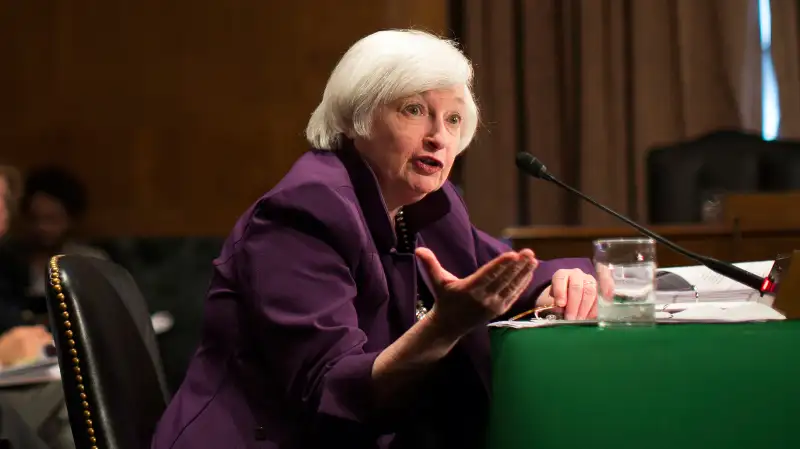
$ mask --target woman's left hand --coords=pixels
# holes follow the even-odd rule
[[[555,306],[564,308],[564,319],[569,320],[595,319],[597,315],[598,288],[596,279],[591,275],[585,273],[579,269],[560,269],[554,273],[551,285],[544,290],[537,300],[537,306]]]

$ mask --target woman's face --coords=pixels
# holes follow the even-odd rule
[[[440,188],[448,177],[459,148],[461,137],[462,118],[465,114],[465,87],[462,85],[433,90],[397,100],[379,108],[373,120],[371,135],[367,138],[355,138],[355,145],[376,174],[389,212],[418,201],[428,194]]]
[[[26,216],[33,241],[39,248],[51,250],[59,249],[66,239],[72,223],[68,212],[63,203],[54,197],[42,192],[36,192],[31,197],[30,202],[26,211]]]

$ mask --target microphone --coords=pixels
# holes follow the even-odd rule
[[[717,273],[758,291],[763,295],[765,280],[754,274],[730,263],[694,253],[653,232],[621,214],[607,207],[580,191],[563,182],[548,172],[546,166],[530,153],[521,152],[516,155],[516,165],[518,169],[533,177],[551,182],[583,199],[604,211],[628,224],[643,234],[661,243],[674,251],[695,261]]]

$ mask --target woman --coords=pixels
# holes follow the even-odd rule
[[[204,448],[465,448],[481,446],[489,397],[490,375],[487,322],[510,312],[518,298],[524,298],[522,307],[555,302],[566,307],[567,318],[582,318],[594,314],[596,294],[588,260],[537,261],[530,250],[515,252],[471,226],[463,203],[447,178],[456,156],[469,145],[479,120],[471,89],[472,65],[452,43],[417,31],[381,31],[358,41],[343,57],[331,75],[320,104],[308,123],[307,136],[314,149],[302,156],[286,176],[240,218],[217,259],[205,307],[206,319],[203,338],[184,382],[159,423],[153,445],[155,449]]]

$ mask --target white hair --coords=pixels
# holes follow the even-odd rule
[[[311,116],[306,129],[306,137],[312,146],[321,149],[334,149],[340,144],[342,136],[351,132],[362,137],[369,137],[374,114],[377,108],[398,99],[435,89],[464,85],[466,113],[462,119],[459,152],[466,148],[473,139],[478,123],[478,111],[471,89],[473,71],[471,63],[452,41],[446,40],[425,32],[413,30],[385,30],[368,35],[357,42],[345,53],[331,74],[326,86],[321,102]]]

